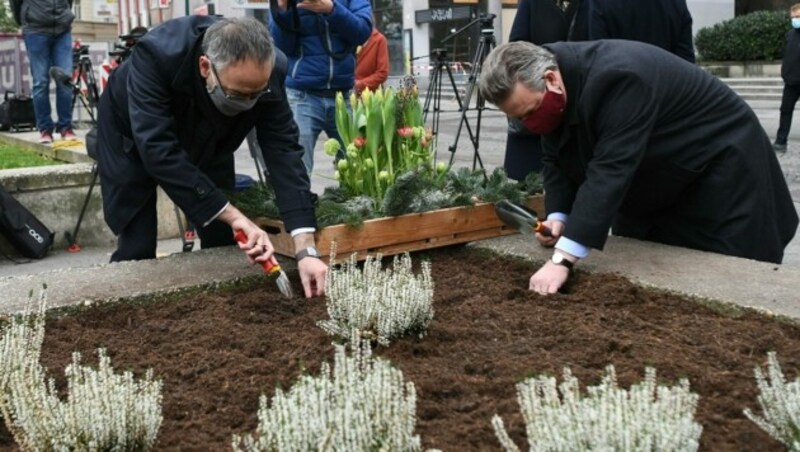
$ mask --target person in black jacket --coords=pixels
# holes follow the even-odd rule
[[[582,9],[589,6],[589,0],[574,0],[566,8],[562,0],[520,0],[509,37],[509,42],[524,41],[539,45],[566,40],[585,40],[588,34],[586,13]],[[516,119],[509,118],[509,124],[504,165],[507,174],[511,179],[522,180],[531,172],[540,172],[542,168],[541,158],[542,154],[540,136],[527,131]],[[579,7],[582,11],[579,15]]]
[[[536,236],[543,245],[556,247],[553,257],[530,279],[530,288],[542,294],[555,293],[567,279],[571,266],[592,249],[602,249],[613,224],[613,234],[780,264],[784,248],[796,233],[798,216],[781,169],[766,133],[751,108],[719,79],[668,52],[649,44],[622,40],[602,40],[583,43],[556,43],[539,47],[525,42],[509,43],[496,48],[485,60],[479,87],[484,97],[510,116],[520,118],[528,128],[543,135],[544,184],[547,221],[554,237]]]
[[[274,47],[266,27],[253,18],[223,19],[217,16],[189,16],[168,21],[147,33],[136,45],[130,58],[113,71],[99,103],[98,145],[97,153],[106,222],[118,237],[118,246],[110,260],[117,261],[154,258],[156,249],[156,187],[160,186],[198,228],[203,247],[234,244],[232,229],[243,231],[249,240],[240,246],[252,261],[265,262],[274,251],[268,235],[228,202],[221,189],[232,189],[234,184],[233,153],[254,126],[276,195],[281,215],[298,251],[298,268],[307,297],[323,294],[326,265],[313,256],[315,219],[309,179],[302,160],[303,150],[298,143],[298,133],[285,93],[286,57]]]
[[[787,150],[788,135],[790,131],[794,108],[800,96],[800,3],[792,5],[790,10],[792,29],[786,33],[786,42],[783,53],[781,72],[784,84],[780,113],[779,127],[773,147],[776,152],[783,153]]]
[[[589,15],[588,28],[590,40],[609,39],[621,39],[645,42],[662,48],[694,64],[695,58],[692,36],[692,25],[693,21],[685,0],[592,0]]]

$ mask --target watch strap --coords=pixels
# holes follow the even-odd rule
[[[302,249],[295,255],[296,261],[299,261],[307,257],[311,257],[321,259],[319,251],[314,247],[307,247]]]

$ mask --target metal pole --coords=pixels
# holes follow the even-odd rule
[[[185,0],[185,15],[188,16],[190,15],[189,10],[190,12],[190,4],[189,0]]]

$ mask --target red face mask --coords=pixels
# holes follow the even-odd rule
[[[565,105],[564,95],[547,90],[545,93],[539,108],[522,119],[522,123],[532,132],[538,134],[543,135],[551,133],[562,124]]]

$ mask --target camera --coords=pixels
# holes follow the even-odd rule
[[[81,44],[80,41],[75,41],[72,48],[73,66],[77,65],[83,56],[87,56],[88,58],[89,52],[89,46]]]
[[[117,64],[120,64],[129,57],[134,47],[138,42],[148,31],[146,27],[136,27],[127,34],[120,35],[118,38],[118,42],[114,44],[114,49],[108,52],[109,56],[114,58]]]

